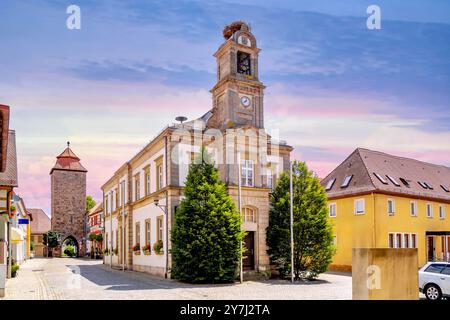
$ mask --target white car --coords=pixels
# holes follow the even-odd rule
[[[428,300],[439,300],[445,297],[450,298],[450,262],[430,262],[425,265],[419,270],[419,290],[425,295]]]

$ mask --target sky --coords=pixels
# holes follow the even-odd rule
[[[12,106],[10,128],[16,130],[19,173],[19,193],[29,208],[40,207],[50,214],[50,170],[68,142],[88,170],[88,194],[101,201],[101,186],[119,166],[132,157],[166,125],[174,122],[175,116],[184,115],[191,119],[197,118],[211,108],[211,90],[216,80],[216,62],[213,54],[223,41],[222,28],[232,21],[243,20],[249,23],[260,47],[259,75],[265,86],[265,125],[268,130],[279,130],[280,137],[294,147],[293,158],[304,161],[323,178],[358,146],[444,165],[450,165],[450,1],[359,0],[335,1],[266,0],[130,1],[107,0],[91,1],[24,0],[0,2],[0,103]],[[67,8],[72,3],[81,8],[81,30],[70,30],[66,28]],[[381,30],[368,30],[366,8],[373,3],[381,8]]]

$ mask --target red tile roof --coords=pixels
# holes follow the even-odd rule
[[[51,221],[50,216],[49,218],[42,209],[27,209],[27,213],[31,215],[32,219],[30,225],[32,235],[33,234],[42,234],[46,233],[51,230]]]
[[[57,160],[54,166],[51,170],[50,174],[55,170],[74,171],[78,171],[87,172],[87,170],[81,165],[80,160],[70,148],[71,147],[67,147],[58,157],[57,155]]]

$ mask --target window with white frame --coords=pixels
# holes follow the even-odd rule
[[[243,186],[247,186],[252,187],[253,185],[254,168],[253,164],[253,160],[243,160],[242,163],[241,178],[241,182]]]
[[[157,216],[157,241],[163,240],[163,216],[159,216],[158,218]]]
[[[428,203],[426,206],[427,208],[427,216],[428,218],[432,218],[433,216],[433,209],[432,204]]]
[[[409,248],[410,246],[410,234],[406,233],[404,234],[403,235],[403,247],[405,248]]]
[[[147,219],[145,222],[145,245],[150,245],[151,235],[151,224],[150,219]]]
[[[135,227],[135,245],[140,244],[140,222],[136,222]]]
[[[337,237],[335,234],[333,237],[333,245],[336,246],[337,246]]]
[[[135,201],[139,200],[140,198],[140,174],[136,174],[135,177]]]
[[[355,202],[355,213],[356,215],[360,215],[365,213],[365,199],[356,199]]]
[[[388,199],[387,204],[387,211],[390,216],[394,215],[395,211],[395,203],[393,199]]]
[[[411,248],[417,248],[417,234],[413,233],[411,235]]]
[[[401,233],[397,233],[396,236],[396,248],[402,248],[402,243],[403,238]]]
[[[145,184],[145,195],[147,196],[151,193],[151,189],[150,168],[149,165],[145,170],[144,176]]]
[[[332,217],[336,217],[337,215],[337,204],[335,203],[330,203],[329,206],[329,216]]]
[[[163,167],[162,163],[157,165],[157,186],[158,190],[161,190],[163,187]]]
[[[389,245],[389,248],[395,248],[395,240],[394,235],[395,234],[391,233],[390,232],[388,241]]]
[[[388,244],[389,248],[417,248],[417,234],[415,233],[389,233],[388,238]]]
[[[273,173],[271,169],[267,169],[267,187],[271,189],[273,189]]]
[[[126,194],[125,185],[126,183],[127,182],[123,181],[121,183],[121,205],[124,205],[126,202]]]
[[[247,222],[256,222],[256,213],[254,209],[248,207],[244,207],[243,209],[244,221]]]
[[[445,209],[444,205],[440,205],[439,208],[439,217],[440,219],[444,219],[445,217]]]
[[[416,217],[417,217],[418,214],[417,203],[416,201],[411,201],[410,204],[410,212],[411,216]]]

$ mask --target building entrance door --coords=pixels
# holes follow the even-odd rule
[[[243,269],[246,270],[254,270],[254,241],[254,232],[247,232],[247,234],[244,240],[246,250],[243,255]]]
[[[433,236],[428,236],[427,241],[427,251],[428,261],[434,261],[435,257],[435,253],[434,238]]]

